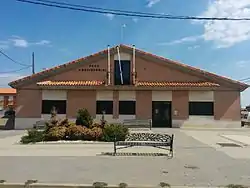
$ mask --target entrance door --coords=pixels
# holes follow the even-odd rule
[[[171,102],[159,101],[152,101],[152,127],[172,127],[171,109]]]

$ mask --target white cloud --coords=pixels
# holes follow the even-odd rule
[[[147,0],[147,7],[149,7],[149,8],[156,4],[160,2],[162,0]]]
[[[106,13],[108,14],[104,14],[105,16],[109,18],[109,20],[113,20],[115,15],[110,13]]]
[[[25,48],[29,46],[28,40],[27,42],[25,39],[20,38],[16,38],[14,39],[10,39],[10,41],[12,41],[14,46],[17,47],[21,47]]]
[[[236,66],[240,68],[249,67],[250,63],[250,60],[246,61],[242,60],[244,61],[240,61],[236,62]]]
[[[190,46],[189,45],[188,50],[193,50],[201,47],[199,46],[201,45],[196,45],[192,46]]]
[[[197,23],[203,24],[204,28],[204,41],[210,41],[214,42],[217,48],[227,48],[232,46],[236,44],[250,39],[250,26],[249,21],[198,21]],[[204,17],[224,17],[243,18],[250,17],[250,0],[215,0],[210,3],[207,9],[201,16]]]
[[[132,18],[132,21],[136,23],[138,22],[138,18]]]
[[[192,36],[186,37],[176,40],[169,42],[163,43],[159,43],[159,45],[172,45],[184,43],[189,42],[194,42],[203,38],[203,35],[199,35],[195,36]]]
[[[5,41],[0,41],[0,48],[5,49],[7,49],[12,46],[16,47],[25,48],[29,47],[30,46],[45,46],[45,45],[47,46],[52,43],[51,42],[47,40],[43,40],[36,42],[30,42],[27,40],[21,37],[17,36],[12,36],[12,37],[8,39]]]
[[[8,73],[4,74],[0,74],[0,83],[1,87],[8,87],[8,83],[15,80],[25,77],[27,75],[15,74]]]
[[[51,43],[50,41],[46,40],[42,40],[40,41],[35,43],[35,45],[47,45]]]

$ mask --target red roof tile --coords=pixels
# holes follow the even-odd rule
[[[92,80],[94,81],[48,81],[38,82],[37,85],[40,86],[96,86],[103,85],[104,83],[104,81],[96,81]]]
[[[215,83],[207,82],[159,82],[143,81],[138,81],[137,84],[137,86],[142,86],[159,87],[219,87],[220,85]]]

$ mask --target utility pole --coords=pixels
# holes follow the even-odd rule
[[[35,74],[35,66],[34,68],[35,64],[35,61],[34,52],[32,52],[32,74]]]

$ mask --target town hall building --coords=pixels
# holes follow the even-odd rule
[[[122,45],[118,45],[68,63],[48,69],[12,82],[8,84],[16,90],[16,119],[15,128],[20,129],[31,128],[36,121],[43,119],[49,119],[52,107],[55,106],[58,112],[58,117],[75,120],[78,109],[82,108],[86,108],[96,121],[100,120],[102,113],[105,113],[105,119],[111,123],[121,123],[127,119],[139,119],[144,120],[151,119],[153,127],[211,126],[226,127],[240,127],[241,114],[240,99],[240,93],[249,87],[247,84],[243,83],[227,78],[162,57],[137,49],[133,46]]]

